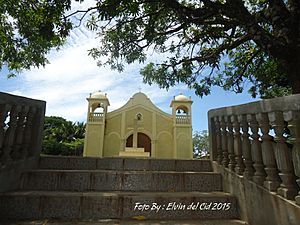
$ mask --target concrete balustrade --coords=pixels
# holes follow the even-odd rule
[[[296,178],[295,174],[300,178],[300,151],[299,147],[300,133],[300,95],[291,95],[293,96],[283,97],[255,102],[236,106],[226,107],[209,111],[210,135],[215,137],[211,137],[211,140],[216,139],[217,141],[216,145],[211,145],[211,159],[226,167],[229,160],[229,168],[235,168],[235,172],[250,179],[254,176],[254,181],[259,184],[264,185],[269,191],[277,191],[278,194],[290,200],[295,199],[299,188],[296,183]],[[288,143],[293,144],[292,151]],[[232,134],[233,136],[233,151],[232,153]],[[298,194],[297,199],[300,199]]]
[[[269,192],[271,196],[264,196],[265,202],[260,207],[258,204],[256,208],[267,207],[280,207],[285,204],[274,206],[275,199],[274,194],[288,200],[294,201],[299,207],[300,203],[300,105],[300,94],[264,100],[240,105],[210,110],[208,113],[209,122],[210,156],[213,162],[215,170],[222,173],[224,178],[225,190],[238,194],[241,200],[240,204],[245,206],[244,217],[251,217],[246,219],[254,224],[259,224],[270,216],[267,211],[264,215],[254,217],[255,213],[259,215],[259,211],[253,209],[257,205],[252,205],[252,210],[247,205],[247,200],[250,196],[257,196],[252,201],[264,201],[257,195]],[[254,193],[247,193],[254,190],[258,191]]]
[[[3,191],[16,188],[18,185],[20,173],[25,169],[33,168],[37,165],[41,149],[43,127],[46,102],[13,95],[0,92],[0,168],[0,191]]]
[[[104,113],[91,112],[89,115],[88,121],[91,122],[100,122],[102,123],[104,119]]]
[[[191,123],[191,119],[189,115],[176,115],[176,124],[184,124],[189,125]]]

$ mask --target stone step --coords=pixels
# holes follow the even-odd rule
[[[23,221],[4,221],[0,224],[3,225],[56,225],[247,225],[247,223],[243,221],[239,220],[231,219],[222,219],[216,220],[218,219],[208,220],[128,220],[104,219],[106,220],[88,221],[78,221],[74,220],[70,221],[45,220]]]
[[[218,191],[222,191],[222,184],[221,175],[217,173],[207,172],[181,172],[159,171],[120,171],[98,170],[35,170],[27,172],[22,175],[21,189],[26,190],[67,191],[164,191],[168,192],[183,191],[199,191],[203,192]]]
[[[232,195],[226,193],[218,192],[209,193],[193,192],[186,193],[186,192],[169,193],[163,192],[57,192],[35,191],[18,191],[20,192],[0,193],[0,218],[5,219],[23,220],[28,219],[57,219],[61,220],[80,219],[86,220],[109,219],[126,219],[149,220],[157,219],[162,220],[166,220],[187,219],[191,220],[196,219],[238,219],[238,212],[236,200]]]
[[[74,157],[66,156],[68,157],[58,156],[48,156],[46,157],[41,157],[39,167],[42,169],[52,169],[89,170],[89,169],[94,170],[98,169],[105,170],[123,170],[127,171],[136,170],[144,171],[142,170],[153,171],[187,171],[208,172],[212,171],[212,166],[210,160],[186,160],[164,159],[138,158],[115,157],[105,158],[79,157]]]

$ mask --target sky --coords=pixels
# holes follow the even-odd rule
[[[124,71],[121,73],[111,70],[107,67],[98,67],[96,62],[92,57],[88,56],[88,50],[100,44],[93,33],[83,26],[79,28],[73,30],[65,45],[59,51],[53,50],[47,55],[50,63],[41,68],[34,68],[30,70],[21,72],[17,77],[9,78],[6,77],[7,71],[3,70],[0,74],[0,91],[32,98],[44,100],[47,102],[46,111],[46,116],[60,116],[72,121],[86,122],[87,109],[87,98],[90,93],[100,90],[106,93],[110,102],[109,111],[115,110],[125,104],[135,93],[140,91],[146,94],[154,104],[167,113],[171,113],[170,103],[175,95],[182,93],[187,96],[191,96],[193,101],[192,110],[193,131],[198,131],[207,130],[207,113],[210,109],[245,103],[255,101],[248,93],[237,94],[230,92],[226,92],[219,88],[212,88],[212,95],[201,98],[195,95],[193,90],[189,90],[185,85],[180,84],[168,90],[160,89],[155,85],[150,86],[142,83],[142,78],[139,72],[143,65],[135,63],[125,67]],[[81,5],[74,3],[74,9],[85,8],[93,0],[90,0]],[[160,55],[151,55],[149,60],[159,61]]]

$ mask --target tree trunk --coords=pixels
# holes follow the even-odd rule
[[[291,85],[292,87],[292,92],[293,94],[297,94],[300,93],[300,73],[298,72],[294,78]]]
[[[289,66],[288,71],[288,78],[290,82],[290,84],[292,88],[292,92],[293,94],[297,94],[300,93],[300,60],[297,60],[296,62]]]
[[[286,71],[289,82],[290,87],[291,86],[293,95],[294,94],[296,94],[300,93],[300,48],[299,51],[294,51],[295,54],[291,54],[291,58],[290,56],[289,59],[285,59],[283,63],[281,64],[284,71]]]

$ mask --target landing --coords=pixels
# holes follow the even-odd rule
[[[168,159],[142,158],[120,157],[107,157],[103,158],[89,157],[76,157],[54,156],[40,157],[39,169],[48,169],[81,170],[117,170],[134,171],[138,170],[147,171],[191,171],[212,172],[212,167],[210,160],[190,160]]]

